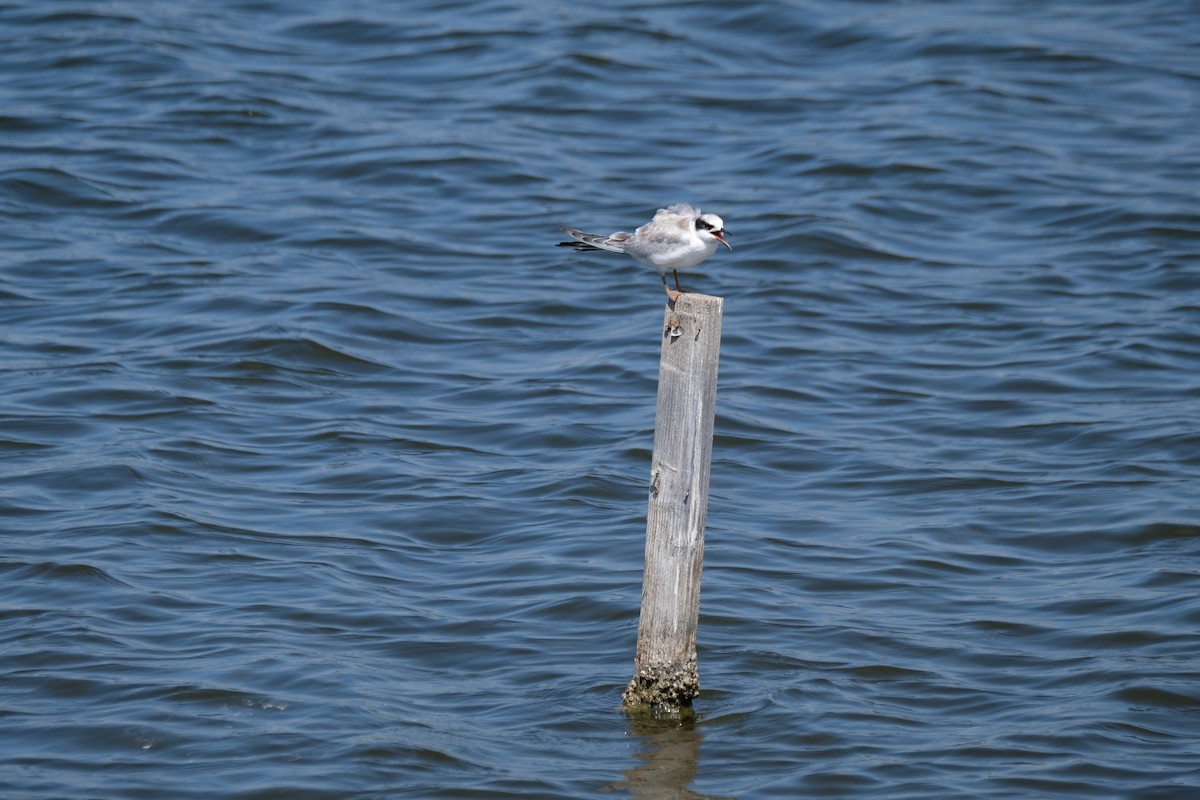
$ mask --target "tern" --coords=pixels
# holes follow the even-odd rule
[[[714,214],[704,214],[687,204],[676,204],[658,210],[651,221],[639,227],[632,233],[618,232],[607,235],[590,234],[564,226],[559,227],[573,240],[557,244],[581,251],[603,250],[629,255],[637,261],[658,271],[669,300],[673,302],[682,294],[677,271],[698,265],[713,255],[719,243],[733,250],[725,238],[727,234],[722,218]],[[673,273],[675,289],[669,289],[665,276],[668,269]]]

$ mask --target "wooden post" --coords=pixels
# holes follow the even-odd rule
[[[688,706],[699,691],[696,645],[703,549],[709,487],[723,300],[718,297],[686,293],[665,309],[649,495],[643,590],[635,663],[635,675],[623,695],[625,705]]]

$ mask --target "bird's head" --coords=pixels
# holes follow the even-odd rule
[[[714,240],[725,245],[728,249],[732,249],[728,242],[724,238],[727,234],[724,228],[723,220],[715,214],[703,214],[695,218],[694,224],[697,235],[703,240]]]

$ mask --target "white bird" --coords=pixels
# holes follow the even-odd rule
[[[681,293],[677,270],[693,267],[708,259],[716,250],[718,243],[732,249],[724,237],[728,234],[720,217],[714,214],[704,214],[687,204],[676,204],[658,210],[650,222],[636,229],[634,233],[617,232],[607,236],[587,233],[564,226],[559,227],[574,240],[561,243],[557,246],[569,246],[581,251],[603,250],[627,254],[639,262],[658,270],[669,299],[674,302]],[[665,277],[666,270],[672,271],[675,282],[675,291],[668,287]]]

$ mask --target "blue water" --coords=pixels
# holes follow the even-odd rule
[[[1200,795],[1200,18],[1185,2],[525,2],[25,2],[0,2],[0,798],[456,798],[541,797],[1192,798]],[[593,231],[629,230],[674,201],[722,215],[734,247],[682,276],[685,288],[726,298],[699,637],[701,693],[691,714],[630,717],[619,702],[633,669],[663,297],[657,274],[625,258],[555,249],[560,222]]]

